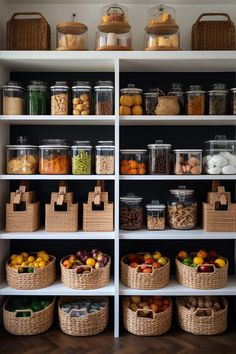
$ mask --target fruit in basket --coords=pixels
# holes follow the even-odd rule
[[[153,272],[153,268],[156,269],[160,268],[164,266],[168,263],[169,260],[165,257],[163,257],[159,251],[156,251],[152,254],[148,252],[147,252],[143,254],[135,253],[131,253],[126,256],[124,260],[124,262],[130,266],[132,268],[137,268],[138,266],[138,272],[143,273],[151,273]]]
[[[200,265],[202,266],[198,266],[198,272],[209,273],[213,272],[214,271],[213,267],[209,265],[210,266],[206,265]]]
[[[10,257],[9,265],[13,268],[18,269],[19,272],[24,273],[31,273],[35,270],[33,268],[37,269],[46,267],[50,262],[50,257],[45,251],[41,251],[36,254],[36,256],[32,255],[26,252],[22,252],[22,253],[18,255],[14,254]]]
[[[131,298],[131,302],[137,304],[138,305],[142,300],[140,296],[132,296]]]
[[[201,257],[197,256],[193,258],[193,264],[200,265],[204,263],[204,259]]]
[[[197,252],[197,257],[200,257],[204,259],[208,257],[208,253],[204,250],[201,250]]]
[[[169,298],[160,296],[142,296],[144,297],[138,296],[131,296],[129,299],[129,309],[135,312],[139,309],[138,316],[141,317],[152,317],[152,312],[157,313],[159,313],[167,310],[170,306],[170,302]]]
[[[180,251],[177,256],[177,259],[183,263],[184,265],[196,268],[198,267],[198,271],[201,272],[214,272],[214,268],[210,265],[214,265],[218,268],[222,268],[225,267],[226,263],[224,259],[220,257],[216,251],[215,250],[211,250],[208,252],[204,250],[199,250],[196,254],[196,256],[188,256],[184,258],[182,257],[188,254],[186,251]]]
[[[68,269],[77,269],[77,273],[79,274],[91,272],[91,267],[95,269],[100,269],[106,266],[109,261],[109,255],[105,254],[99,250],[95,249],[94,248],[91,252],[86,250],[78,250],[73,254],[64,259],[62,265]]]
[[[96,269],[100,269],[104,267],[104,263],[103,263],[99,261],[98,260],[95,264],[94,268]]]
[[[193,261],[191,257],[189,256],[188,256],[182,260],[182,263],[185,265],[190,266],[191,265]]]
[[[215,312],[220,311],[218,310],[224,309],[225,304],[224,306],[223,300],[221,297],[209,296],[192,296],[188,297],[184,297],[182,298],[182,302],[183,306],[184,306],[192,312],[199,311],[195,314],[198,316],[210,316],[212,315],[212,311]]]
[[[215,265],[220,268],[226,267],[225,266],[226,264],[224,260],[220,258],[217,258],[215,261]]]
[[[38,312],[44,309],[49,306],[52,301],[53,300],[49,297],[30,297],[26,296],[22,297],[14,296],[8,302],[6,308],[7,311],[14,312],[18,310],[25,310],[27,311],[17,313],[16,317],[30,317],[31,315],[29,311],[26,310],[31,310],[34,312]]]
[[[161,256],[161,253],[159,251],[155,251],[152,256],[154,260],[158,260]]]
[[[162,258],[161,256],[158,260],[158,262],[161,266],[165,266],[168,262],[168,259],[167,258],[162,256]]]
[[[94,267],[94,266],[96,262],[94,258],[89,258],[86,260],[86,264],[92,267]]]

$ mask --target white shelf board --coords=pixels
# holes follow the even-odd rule
[[[17,290],[9,287],[5,281],[0,286],[0,295],[7,296],[14,295],[26,295],[47,296],[100,296],[111,296],[115,294],[114,286],[114,282],[112,281],[106,286],[102,288],[89,290],[79,290],[71,289],[66,287],[58,280],[50,286],[46,288],[41,289],[29,290]]]
[[[115,125],[115,116],[85,116],[87,117],[81,116],[75,116],[71,115],[63,116],[54,116],[50,115],[38,116],[39,115],[31,116],[32,115],[6,116],[2,115],[0,118],[0,123],[12,125],[43,125],[41,124],[48,125],[92,125],[90,126],[99,125]]]
[[[236,175],[176,175],[172,174],[174,175],[120,175],[120,180],[130,180],[143,181],[145,180],[150,181],[161,180],[159,181],[171,180],[175,180],[179,181],[184,180],[190,180],[188,181],[195,180],[231,180],[236,181]]]
[[[165,287],[161,289],[151,290],[141,290],[128,288],[121,283],[120,284],[120,295],[155,295],[178,296],[198,296],[196,295],[203,296],[207,295],[218,296],[231,296],[236,295],[236,276],[229,276],[228,282],[225,288],[220,289],[206,290],[201,290],[185,287],[179,284],[176,279],[171,279],[170,283]]]
[[[236,116],[192,116],[181,115],[177,116],[120,116],[120,126],[139,126],[154,125],[183,126],[181,125],[192,126],[200,125],[207,126],[215,125],[219,126],[224,125],[222,126],[231,125],[236,126]]]
[[[236,232],[206,232],[201,229],[187,230],[176,230],[168,229],[161,231],[151,231],[144,229],[136,231],[130,231],[120,230],[120,239],[129,240],[204,240],[217,240],[215,239],[222,240],[231,239],[236,240]]]
[[[0,175],[0,180],[115,180],[115,176],[113,175],[44,175],[40,174],[30,175],[13,175],[4,174]]]
[[[15,4],[68,4],[102,4],[101,0],[5,0],[8,2],[6,3]],[[207,5],[222,4],[222,0],[167,0],[166,5],[170,4],[181,5]],[[124,4],[138,5],[139,4],[152,4],[156,5],[157,4],[157,0],[122,0],[121,3]],[[235,0],[224,0],[224,5],[227,4],[235,4]],[[106,0],[105,4],[113,4],[115,0]]]
[[[0,234],[0,240],[36,240],[78,240],[76,241],[85,240],[111,240],[115,238],[115,232],[85,232],[81,231],[75,232],[47,232],[44,230],[37,230],[39,231],[31,232],[9,232],[1,231]]]

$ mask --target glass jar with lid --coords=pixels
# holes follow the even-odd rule
[[[69,22],[64,22],[60,23],[56,26],[57,34],[57,50],[65,51],[69,51],[87,50],[88,48],[88,29],[86,25],[79,22],[74,21],[76,14],[73,14],[73,21]]]
[[[152,200],[151,203],[146,205],[147,213],[147,229],[150,230],[164,230],[165,228],[165,210],[166,206],[164,204],[160,204],[158,200]]]
[[[171,198],[168,203],[167,213],[169,226],[173,229],[186,230],[191,229],[195,227],[197,223],[197,204],[195,200],[194,202],[193,196],[194,190],[189,190],[184,186],[180,186],[176,189],[170,190]]]
[[[41,81],[31,81],[27,87],[27,113],[30,115],[46,115],[47,113],[47,86],[45,82]]]
[[[217,83],[213,84],[211,89],[208,93],[209,109],[209,115],[226,115],[228,111],[228,91],[226,88],[226,84],[222,83]]]
[[[94,88],[95,94],[95,115],[112,115],[113,113],[113,93],[114,89],[113,82],[111,81],[97,81]]]
[[[177,32],[173,34],[172,33],[168,34],[161,34],[145,33],[145,37],[144,42],[145,40],[145,46],[144,50],[147,51],[152,51],[159,50],[157,51],[164,50],[179,50],[180,48],[180,36],[179,32]]]
[[[92,98],[91,87],[91,83],[86,81],[79,81],[75,82],[72,88],[72,99],[73,111],[73,115],[90,115],[92,112]]]
[[[69,88],[67,82],[61,81],[56,81],[54,85],[52,86],[51,87],[51,114],[54,115],[68,115],[69,95]]]
[[[114,142],[112,141],[98,141],[98,145],[96,147],[96,174],[106,175],[110,175],[114,174],[115,166],[115,149]]]
[[[77,175],[89,175],[91,174],[92,166],[92,147],[90,141],[75,141],[73,146],[71,147],[72,151],[72,174]]]
[[[34,145],[29,145],[29,141],[26,137],[20,136],[16,139],[15,145],[6,145],[7,157],[7,174],[20,174],[24,175],[35,174],[38,172],[38,147]]]
[[[203,90],[201,85],[191,85],[190,84],[189,89],[186,93],[187,97],[187,115],[204,115],[205,113],[205,91]]]
[[[143,94],[143,90],[139,88],[136,88],[134,84],[128,84],[127,87],[120,90],[120,115],[141,115],[143,114],[143,110],[142,106],[143,100],[142,96]]]
[[[202,149],[175,149],[177,150],[173,150],[175,156],[174,157],[174,167],[173,172],[177,175],[189,174],[198,175],[202,173]]]
[[[180,114],[184,114],[184,108],[185,104],[184,99],[183,85],[180,83],[172,83],[172,84],[168,93],[169,96],[176,96],[178,98],[178,102],[180,107]]]
[[[70,148],[67,144],[65,139],[45,139],[39,147],[40,151],[39,170],[39,174],[68,174],[71,172],[70,167]]]
[[[26,91],[25,89],[20,82],[16,81],[9,81],[2,87],[3,105],[3,115],[21,115],[25,114]]]
[[[141,229],[143,227],[144,219],[144,215],[143,217],[144,212],[143,208],[142,203],[143,198],[138,196],[133,193],[129,193],[125,196],[120,197],[120,228],[123,230],[128,230],[133,231]]]
[[[236,140],[227,140],[226,135],[216,135],[214,140],[209,140],[204,143],[204,159],[203,157],[204,172],[207,174],[226,174],[224,175],[236,174]]]
[[[120,162],[121,160],[120,167],[120,171],[121,175],[142,175],[146,174],[147,168],[147,150],[143,149],[124,149],[120,150]]]
[[[164,144],[162,140],[156,140],[155,144],[150,144],[148,145],[149,153],[149,174],[152,175],[157,175],[161,174],[162,175],[166,175],[170,174],[171,162],[171,144]]]
[[[236,115],[236,88],[231,88],[230,91],[230,103],[231,109],[230,107],[230,112],[232,115]]]
[[[98,30],[97,29],[96,36],[96,50],[99,51],[111,51],[109,50],[116,51],[127,51],[132,50],[132,35],[130,30],[126,32],[119,33],[113,32],[102,32]]]
[[[158,88],[152,88],[154,89],[149,89],[149,91],[144,93],[144,113],[147,115],[156,115],[155,110],[158,103],[158,97],[165,95],[163,94],[165,93]]]
[[[124,6],[121,6],[117,4],[110,4],[112,5],[107,5],[103,7],[102,6],[101,13],[100,24],[98,25],[98,29],[103,32],[111,31],[118,32],[123,31],[127,31],[130,27],[128,23],[128,8]]]

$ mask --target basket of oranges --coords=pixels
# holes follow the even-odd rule
[[[23,290],[28,290],[44,288],[49,286],[55,281],[56,277],[56,259],[53,255],[49,255],[44,251],[40,251],[36,253],[31,253],[23,252],[19,255],[15,254],[11,255],[6,264],[6,277],[9,287],[16,289]]]
[[[208,252],[204,250],[201,250],[196,253],[189,254],[185,251],[180,251],[177,256],[175,261],[176,265],[177,279],[180,284],[191,288],[198,289],[215,289],[224,288],[226,285],[228,277],[228,260],[218,254],[215,250],[211,250]]]
[[[131,253],[125,256],[121,260],[121,280],[123,284],[130,288],[137,289],[147,290],[158,289],[162,288],[168,285],[170,276],[170,260],[166,257],[162,256],[158,250],[153,253],[148,252],[144,253]]]

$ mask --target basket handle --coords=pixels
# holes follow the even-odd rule
[[[229,22],[230,20],[231,22],[231,20],[230,16],[226,13],[204,13],[202,14],[198,17],[198,18],[196,22],[200,22],[201,19],[206,16],[223,16],[227,18]]]
[[[29,184],[29,182],[27,181],[21,181],[19,188],[19,189],[16,190],[15,195],[13,202],[13,204],[20,204],[22,195],[24,193],[28,190]]]
[[[29,312],[30,313],[30,317],[32,317],[33,313],[34,312],[30,309],[25,309],[23,310],[16,310],[14,313],[16,318],[17,316],[17,314],[20,313]]]
[[[198,307],[193,313],[194,316],[198,316],[198,314],[200,311],[204,311],[205,310],[209,312],[212,319],[214,316],[214,312],[212,308],[211,309],[209,308],[200,308]]]
[[[143,266],[147,267],[152,269],[152,273],[149,273],[149,275],[153,275],[154,273],[154,268],[152,264],[140,264],[142,265],[138,265],[136,268],[136,272],[138,272],[138,269],[142,267]]]
[[[96,186],[94,189],[94,204],[96,205],[100,205],[101,203],[101,188],[100,186]]]
[[[152,314],[152,318],[153,320],[155,316],[155,312],[151,309],[138,309],[137,308],[136,313],[137,318],[139,313],[144,311]],[[141,317],[143,317],[142,315]]]
[[[222,186],[218,186],[218,192],[220,203],[221,205],[225,205],[227,204],[227,200],[225,192],[225,188]]]
[[[86,268],[90,268],[90,273],[92,273],[94,269],[94,268],[89,265],[79,265],[75,268],[76,270],[81,267]],[[77,275],[81,275],[84,273],[81,274],[77,273]]]
[[[65,195],[67,192],[67,183],[65,181],[61,181],[59,184],[59,194],[57,198],[56,204],[58,205],[62,205],[64,201],[65,197]]]
[[[18,271],[18,274],[22,274],[21,273],[19,270],[21,268],[25,269],[25,268],[29,269],[27,268],[32,268],[34,271],[31,273],[26,273],[29,274],[34,274],[36,270],[34,266],[21,266],[19,265],[17,269]]]
[[[117,9],[121,10],[123,16],[124,14],[124,12],[122,8],[118,6],[112,6],[108,8],[107,13],[109,16],[109,11],[112,9]]]
[[[11,20],[17,19],[15,18],[18,16],[23,16],[21,15],[29,16],[36,15],[40,17],[41,18],[46,21],[45,17],[39,12],[21,12],[17,13],[14,13],[11,18]]]
[[[209,264],[205,263],[207,264],[197,265],[197,267],[195,268],[198,273],[208,274],[212,274],[215,273],[216,269],[215,265],[213,264]],[[214,270],[211,272],[212,271],[208,272],[198,272],[198,268],[202,266],[208,266],[212,268]]]

